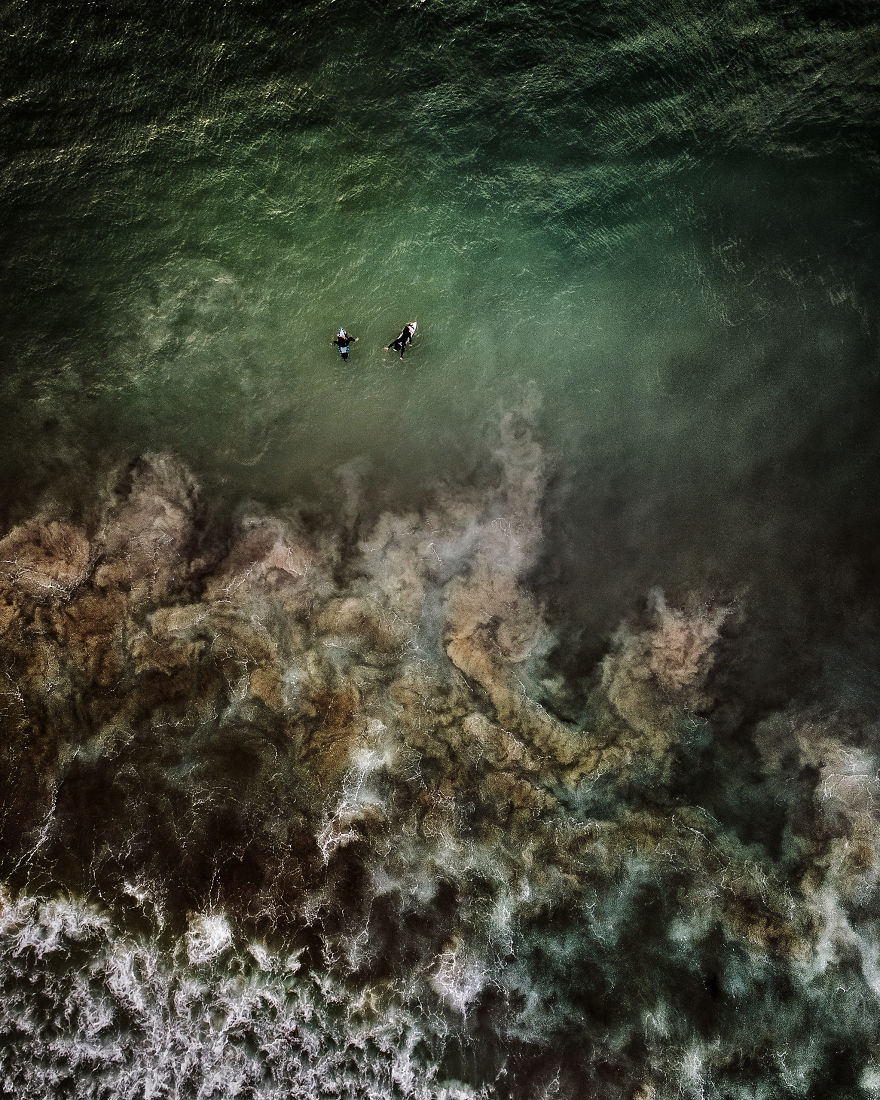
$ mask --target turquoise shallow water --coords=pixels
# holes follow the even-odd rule
[[[0,8],[0,290],[0,478],[3,741],[0,966],[6,1001],[0,1094],[127,1096],[877,1096],[877,771],[878,21],[877,4],[404,2],[134,6],[5,1]],[[419,335],[403,361],[381,349],[414,317]],[[346,364],[329,344],[340,323],[360,338]]]

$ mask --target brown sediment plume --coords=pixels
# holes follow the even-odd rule
[[[199,506],[199,490],[189,471],[170,456],[150,453],[134,463],[122,484],[106,504],[95,543],[101,559],[95,574],[95,587],[125,591],[130,603],[135,605],[163,601],[182,589],[204,564],[196,554],[196,519]]]
[[[539,658],[548,635],[541,610],[522,583],[539,541],[539,496],[544,480],[544,460],[521,413],[503,419],[497,486],[441,491],[420,513],[385,514],[357,541],[307,534],[298,521],[252,515],[240,520],[225,550],[211,545],[201,532],[200,493],[190,473],[169,456],[147,455],[117,479],[90,531],[50,517],[33,519],[2,540],[10,564],[2,576],[3,655],[20,723],[32,731],[31,741],[11,740],[8,750],[19,759],[54,761],[61,751],[94,741],[104,728],[199,730],[204,724],[258,723],[283,750],[291,781],[321,799],[342,779],[376,721],[392,724],[401,754],[416,753],[425,763],[426,787],[457,792],[456,773],[465,762],[478,785],[491,768],[483,799],[526,812],[547,800],[537,773],[575,755],[563,730],[519,685],[516,671]],[[38,821],[56,782],[47,772],[40,797],[18,806],[17,820]],[[444,630],[448,649],[485,695],[476,697],[442,654]],[[474,733],[494,729],[498,752],[474,755]],[[187,758],[190,744],[164,732],[158,741],[172,756]],[[529,751],[530,743],[547,758],[538,763]],[[34,737],[44,742],[44,752],[34,752]]]
[[[362,521],[353,476],[336,522],[245,513],[221,536],[205,524],[198,487],[188,471],[168,456],[148,455],[115,480],[88,525],[43,513],[5,535],[0,580],[3,870],[113,897],[144,889],[170,913],[217,906],[262,931],[317,940],[324,958],[370,987],[376,1003],[389,1003],[403,989],[463,1021],[496,999],[508,1007],[500,1030],[545,1038],[586,1015],[600,1027],[630,1011],[637,1021],[663,1001],[666,954],[688,972],[678,1011],[722,997],[726,953],[819,981],[830,959],[856,953],[866,982],[880,985],[860,915],[880,883],[876,766],[868,732],[844,734],[827,715],[797,709],[767,717],[753,731],[710,730],[724,685],[722,634],[733,612],[727,603],[693,599],[673,608],[656,588],[641,611],[627,618],[576,693],[586,703],[577,721],[555,714],[547,659],[555,642],[552,622],[529,580],[542,549],[541,505],[549,469],[524,410],[502,417],[494,466],[478,485],[434,487],[421,508]],[[706,750],[748,747],[777,803],[794,774],[807,799],[789,801],[778,861],[725,827],[687,786],[686,730],[695,724],[708,737]],[[624,1051],[630,1035],[610,1058],[635,1089],[666,1063]],[[628,987],[627,958],[636,959],[638,983]],[[529,985],[553,987],[543,1002]]]
[[[384,793],[403,785],[412,814],[436,820],[438,805],[476,804],[481,808],[483,830],[520,827],[542,813],[559,811],[558,792],[603,774],[625,775],[649,758],[668,764],[677,717],[705,704],[704,683],[724,610],[673,611],[656,592],[645,623],[621,629],[603,668],[596,724],[586,729],[563,721],[545,709],[533,688],[552,640],[545,613],[526,582],[541,547],[541,502],[549,470],[525,409],[505,414],[500,422],[496,480],[462,489],[442,487],[419,512],[385,513],[353,543],[348,528],[356,511],[350,485],[345,517],[337,536],[307,532],[298,520],[249,515],[240,520],[225,548],[211,547],[200,533],[200,493],[191,475],[168,456],[148,455],[132,467],[105,501],[90,541],[82,530],[47,518],[15,530],[4,541],[29,568],[8,571],[3,593],[17,626],[3,638],[7,665],[15,668],[21,695],[15,703],[54,751],[90,740],[105,726],[190,731],[167,742],[174,759],[189,759],[198,729],[257,725],[275,757],[272,764],[318,810],[384,730]],[[209,782],[211,803],[230,781],[220,775]],[[35,563],[59,588],[33,583]],[[205,765],[194,757],[188,765],[201,774]]]
[[[50,518],[37,517],[10,531],[0,542],[0,584],[9,593],[19,593],[24,597],[55,599],[66,597],[86,579],[91,561],[91,546],[84,532],[70,523]]]
[[[662,591],[655,589],[650,595],[645,621],[641,630],[625,623],[616,633],[612,653],[604,659],[602,671],[602,688],[611,706],[630,728],[647,737],[668,738],[675,727],[675,717],[685,713],[704,712],[712,703],[705,691],[706,680],[711,669],[713,648],[718,641],[720,629],[730,611],[724,606],[708,606],[689,611],[668,608]]]
[[[229,601],[250,604],[261,598],[270,600],[292,614],[307,610],[317,597],[329,595],[333,588],[329,575],[333,562],[331,555],[295,526],[270,517],[246,516],[239,524],[237,536],[229,551],[217,567],[205,578],[204,597],[210,601]]]

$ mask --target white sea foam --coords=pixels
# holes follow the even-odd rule
[[[203,1100],[218,1095],[276,1100],[327,1095],[377,1098],[401,1095],[419,1100],[464,1100],[477,1094],[467,1086],[437,1080],[437,1068],[413,1052],[431,1035],[414,1006],[388,1004],[378,1015],[366,1000],[358,1013],[345,989],[326,974],[306,974],[294,956],[253,942],[240,953],[234,945],[230,921],[220,913],[195,915],[178,946],[129,937],[88,906],[73,899],[61,904],[24,897],[12,901],[6,894],[0,931],[0,975],[6,995],[0,1011],[0,1032],[14,1041],[0,1049],[0,1086],[22,1100],[49,1100],[69,1075],[77,1075],[80,1096],[158,1099],[173,1096]]]
[[[187,956],[192,964],[197,965],[210,961],[226,950],[232,943],[232,931],[228,920],[219,913],[206,913],[191,917],[186,935],[186,944]]]

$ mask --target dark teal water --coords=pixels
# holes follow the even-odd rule
[[[875,3],[402,3],[55,4],[21,0],[0,6],[0,356],[0,615],[4,693],[2,967],[8,993],[2,1095],[189,1096],[877,1096],[878,677],[878,251],[880,10]],[[403,361],[382,348],[414,317],[419,335]],[[346,364],[329,343],[341,324],[359,337]]]

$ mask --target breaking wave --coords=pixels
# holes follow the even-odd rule
[[[772,708],[752,706],[741,668],[751,642],[749,597],[696,592],[674,607],[659,588],[629,610],[600,657],[575,675],[555,660],[560,633],[532,580],[545,546],[542,515],[552,468],[526,407],[502,415],[485,472],[467,485],[439,485],[412,511],[378,510],[356,465],[343,470],[334,507],[271,515],[252,507],[227,520],[210,511],[192,474],[170,455],[149,454],[111,478],[87,515],[74,518],[48,506],[0,541],[3,745],[0,925],[0,1094],[19,1097],[639,1097],[880,1096],[878,900],[880,840],[877,724],[854,703],[796,693]]]

